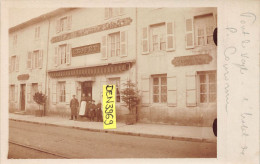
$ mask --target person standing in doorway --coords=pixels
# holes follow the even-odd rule
[[[74,116],[76,121],[77,117],[77,112],[79,105],[79,103],[75,95],[73,95],[73,97],[70,102],[71,114],[71,119],[69,120],[73,120]]]

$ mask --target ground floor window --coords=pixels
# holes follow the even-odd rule
[[[109,78],[108,80],[108,84],[112,85],[116,85],[116,102],[120,102],[120,78]]]
[[[153,84],[152,83],[153,89],[153,102],[156,103],[167,103],[167,75],[155,75],[157,76],[152,76],[152,80]]]
[[[32,83],[31,89],[31,93],[32,99],[35,94],[36,93],[38,92],[38,83]]]
[[[10,101],[14,101],[15,99],[15,85],[10,85],[10,93],[9,91],[10,97],[9,96],[10,100]]]
[[[201,72],[198,72],[199,82],[199,95],[200,103],[212,103],[216,102],[216,71],[205,71]]]
[[[65,102],[66,100],[66,92],[65,87],[66,83],[64,82],[58,82],[58,101],[61,102]]]

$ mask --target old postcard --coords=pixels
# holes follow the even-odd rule
[[[170,163],[259,163],[259,73],[260,49],[259,37],[260,13],[258,1],[153,1],[153,3],[146,1],[111,1],[111,3],[104,1],[97,2],[89,1],[65,1],[61,3],[57,1],[3,1],[1,8],[1,67],[1,163],[44,163],[48,162],[81,163],[90,162],[97,163],[106,162],[113,163],[120,162],[155,163],[159,162]]]

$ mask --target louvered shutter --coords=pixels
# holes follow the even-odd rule
[[[102,40],[101,44],[102,42],[101,47],[101,53],[102,57],[101,58],[103,59],[107,59],[107,36],[103,36],[102,39]]]
[[[128,45],[127,44],[128,38],[127,40],[128,35],[127,37],[127,31],[122,31],[120,34],[120,45],[121,43],[120,47],[121,55],[120,53],[121,57],[123,56],[127,56],[128,47],[127,49]]]
[[[15,85],[15,102],[18,102],[18,85]]]
[[[68,44],[66,46],[66,64],[69,65],[71,61],[71,46],[72,45]]]
[[[52,100],[53,104],[56,104],[57,102],[57,86],[56,82],[53,82],[52,85]]]
[[[167,76],[167,98],[168,106],[176,106],[177,104],[177,82],[176,75],[172,73],[168,73]]]
[[[38,61],[39,59],[38,64],[38,68],[42,68],[43,64],[43,50],[39,50],[39,54]]]
[[[9,57],[9,74],[12,70],[11,69],[11,64],[12,66],[11,61],[11,57]]]
[[[109,8],[105,8],[105,19],[108,19],[109,17]]]
[[[196,88],[196,76],[195,72],[190,72],[192,73],[187,73],[186,76],[186,106],[190,107],[198,105],[197,104]]]
[[[28,69],[32,69],[32,52],[28,52],[27,66]]]
[[[174,26],[175,28],[174,21],[172,22],[168,22],[167,24],[166,31],[167,29],[166,34],[167,34],[166,43],[166,49],[167,51],[171,51],[175,50],[175,43],[176,45],[175,40],[175,38],[174,33],[175,35]]]
[[[66,82],[65,91],[66,96],[65,97],[66,104],[69,104],[70,103],[71,95],[70,97],[71,91],[71,83],[70,82]]]
[[[148,37],[149,39],[148,34],[148,27],[144,27],[142,30],[142,54],[148,54],[149,52],[149,40]]]
[[[142,94],[142,105],[147,106],[149,105],[150,101],[150,84],[149,86],[150,82],[150,79],[148,75],[143,75],[141,78],[142,90],[141,88]]]
[[[15,63],[15,71],[18,72],[19,70],[19,56],[16,56]]]
[[[55,47],[54,60],[54,66],[58,66],[58,47]]]
[[[32,86],[29,82],[27,85],[27,102],[31,102],[31,88]]]
[[[70,16],[67,16],[67,30],[71,30],[72,24],[72,15],[68,15]]]
[[[56,33],[59,33],[60,31],[60,19],[56,20]]]
[[[194,48],[194,31],[193,22],[193,18],[188,18],[185,20],[186,24],[185,28],[186,30],[186,36],[185,34],[186,38],[186,48]]]

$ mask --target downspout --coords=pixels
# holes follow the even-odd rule
[[[45,72],[46,70],[45,74],[46,72],[45,79],[45,95],[46,95],[50,94],[48,92],[48,86],[49,88],[48,82],[49,84],[48,75],[48,70],[47,72],[48,66],[48,60],[49,52],[48,54],[49,50],[49,43],[50,27],[50,17],[48,20],[48,31],[47,44],[46,63]],[[44,117],[46,114],[46,105],[48,109],[49,107],[49,101],[50,99],[47,95],[47,103],[45,103],[44,112]]]
[[[137,34],[138,30],[137,21],[138,23],[138,18],[137,13],[138,15],[137,10],[138,10],[136,6],[135,10],[136,8],[136,22],[135,26],[136,24],[135,36],[136,40],[135,47],[136,53],[135,51],[136,56],[135,59],[136,57],[135,65],[136,67],[135,72],[136,76],[135,81],[137,85],[137,89],[139,85],[138,82],[138,78],[137,80],[138,76],[137,73],[139,72],[137,71],[138,65],[138,61],[137,63],[138,59],[138,53],[137,55],[138,51],[138,47],[137,49],[138,43],[137,45],[138,40],[138,36]],[[136,119],[135,117],[137,123],[138,120],[138,107],[139,109],[138,105],[140,104],[137,104],[135,113],[136,117]]]

